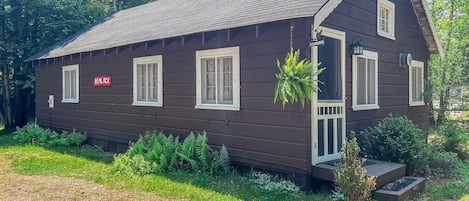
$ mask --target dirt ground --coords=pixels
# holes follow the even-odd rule
[[[11,167],[8,160],[2,159],[0,156],[0,200],[3,201],[47,201],[53,201],[57,200],[64,201],[78,200],[101,201],[129,201],[136,200],[161,201],[172,200],[170,199],[165,199],[146,192],[127,191],[109,188],[109,187],[84,180],[79,179],[53,176],[30,176],[15,174],[10,171]]]

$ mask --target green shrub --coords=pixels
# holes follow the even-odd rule
[[[438,135],[443,137],[443,141],[439,143],[441,143],[442,148],[446,151],[457,153],[459,158],[463,160],[469,159],[469,128],[468,126],[456,121],[446,121],[435,130]]]
[[[269,174],[256,171],[252,171],[250,174],[250,182],[254,183],[257,187],[263,191],[273,194],[275,194],[290,197],[298,197],[301,193],[300,188],[294,184],[294,183],[288,180],[285,180],[277,176],[273,176]]]
[[[373,128],[369,128],[361,132],[364,138],[363,147],[363,151],[369,158],[407,164],[407,174],[414,174],[424,169],[425,164],[426,150],[426,144],[424,138],[423,132],[409,120],[405,117],[392,117],[392,116],[385,119],[377,126]]]
[[[126,154],[122,155],[116,156],[116,160],[119,160],[119,164],[116,164],[115,171],[120,172],[123,170],[135,170],[132,165],[127,163],[132,163],[135,157],[140,157],[150,165],[147,171],[138,171],[138,173],[158,173],[176,170],[178,169],[197,170],[213,173],[224,170],[228,170],[229,164],[229,158],[226,147],[222,146],[220,152],[213,150],[208,146],[207,141],[206,133],[200,134],[196,136],[192,133],[186,138],[182,144],[179,141],[178,137],[168,136],[161,132],[159,133],[155,133],[146,132],[145,135],[132,145],[130,147]],[[119,166],[124,166],[127,165],[132,166],[125,168]]]
[[[462,164],[462,163],[458,158],[457,154],[438,149],[437,147],[429,145],[427,149],[427,163],[430,170],[431,176],[440,177],[454,177],[460,175],[459,168]]]
[[[14,133],[14,139],[21,143],[34,145],[47,146],[78,146],[82,144],[86,140],[86,136],[73,130],[71,133],[64,131],[60,134],[50,130],[41,128],[37,126],[32,124],[28,124],[22,128],[18,128]]]
[[[342,155],[342,159],[335,173],[335,177],[337,188],[334,194],[334,199],[339,200],[345,196],[346,200],[353,201],[367,201],[371,200],[371,192],[375,189],[376,185],[376,176],[366,177],[366,170],[362,166],[366,159],[357,159],[359,151],[360,153],[360,148],[357,143],[356,138],[352,138],[351,140],[346,143],[345,149]]]

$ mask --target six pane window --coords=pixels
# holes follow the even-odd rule
[[[62,91],[62,102],[66,102],[77,103],[79,102],[79,66],[77,65],[69,65],[71,66],[66,66],[62,67],[63,74],[62,85],[63,90]]]
[[[162,106],[163,99],[162,94],[162,56],[150,56],[146,57],[134,58],[134,100],[133,105]]]
[[[197,73],[197,101],[196,108],[205,109],[239,110],[239,47],[232,47],[230,48],[224,48],[218,49],[197,51],[196,54],[197,63],[196,67]]]
[[[391,2],[387,0],[378,0],[377,7],[377,31],[378,35],[391,39],[395,40],[395,29],[394,31],[395,23],[395,5]]]
[[[369,51],[364,51],[363,55],[354,55],[352,59],[353,59],[353,110],[379,109],[378,102],[378,53]]]
[[[233,57],[219,57],[217,58],[201,59],[202,65],[202,74],[203,72],[202,81],[202,103],[217,104],[224,104],[233,105],[233,84],[232,77],[233,73],[232,69]]]

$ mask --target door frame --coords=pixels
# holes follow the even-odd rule
[[[340,40],[341,48],[341,73],[342,95],[341,100],[329,101],[318,101],[317,91],[314,92],[311,103],[311,131],[312,165],[331,160],[340,159],[340,150],[337,153],[326,156],[318,157],[318,143],[320,143],[316,141],[318,134],[318,119],[319,121],[318,109],[319,103],[322,105],[329,105],[336,108],[340,113],[342,120],[342,147],[344,147],[345,142],[346,120],[345,85],[345,78],[346,56],[346,34],[345,32],[329,28],[323,26],[319,26],[315,29],[312,29],[311,34],[312,34],[312,38],[316,38],[315,33],[321,33],[321,36],[324,36]],[[318,65],[318,46],[311,46],[311,60],[313,65],[313,69],[317,69]],[[317,81],[317,75],[312,78]],[[336,139],[333,143],[337,144]]]

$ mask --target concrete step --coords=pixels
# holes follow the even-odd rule
[[[399,179],[388,184],[375,191],[373,195],[373,198],[379,201],[402,201],[414,195],[419,194],[423,192],[425,188],[425,179],[420,177],[408,177],[408,176]]]

